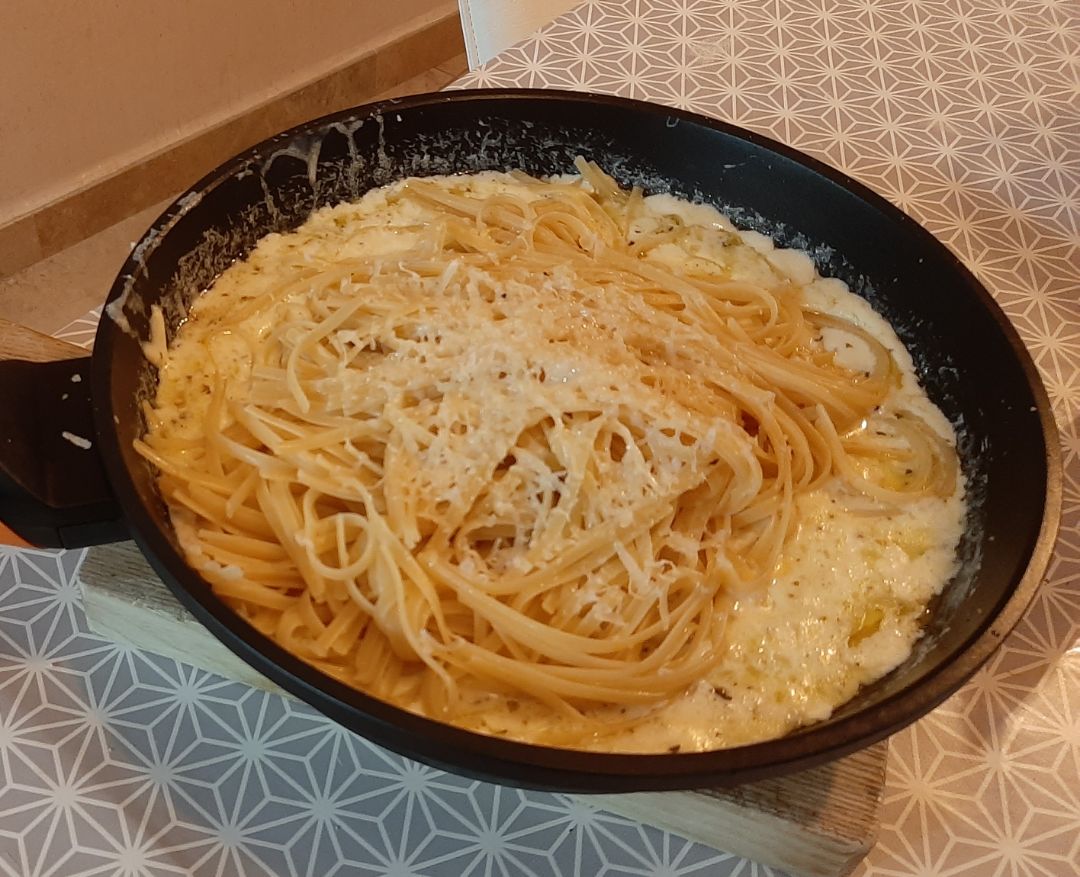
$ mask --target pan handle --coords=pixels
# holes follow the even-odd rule
[[[97,447],[90,393],[90,357],[84,350],[0,318],[0,543],[23,546],[74,548],[130,538],[119,506],[110,489]]]

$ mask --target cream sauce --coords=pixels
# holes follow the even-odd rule
[[[765,594],[736,601],[726,626],[726,653],[711,676],[631,730],[597,742],[596,748],[629,751],[689,751],[726,747],[779,736],[801,725],[826,718],[862,686],[879,678],[905,660],[919,636],[924,607],[953,575],[965,511],[962,481],[949,499],[922,499],[903,508],[883,508],[848,492],[838,483],[798,499],[798,527]],[[387,202],[393,188],[371,192],[359,202],[320,210],[296,233],[267,235],[246,260],[234,265],[199,299],[165,359],[156,338],[149,348],[164,364],[156,411],[179,436],[198,431],[210,398],[210,377],[201,364],[208,356],[231,389],[245,386],[251,374],[251,349],[268,337],[293,304],[287,294],[264,315],[219,332],[219,324],[244,303],[274,287],[282,274],[325,260],[376,256],[388,260],[417,245],[424,212],[412,201]],[[887,322],[837,280],[820,277],[805,252],[777,248],[765,235],[737,231],[728,219],[709,206],[693,205],[665,194],[646,198],[644,214],[630,233],[632,237],[674,222],[712,231],[655,249],[649,257],[664,262],[687,262],[723,277],[768,285],[795,284],[811,308],[853,321],[890,349],[903,378],[888,403],[912,410],[951,445],[956,446],[952,427],[919,386],[909,355]],[[841,363],[855,369],[867,368],[871,351],[845,333],[825,329],[822,340]],[[528,738],[529,726],[505,710],[493,712],[488,731]],[[495,193],[516,187],[505,175],[480,174],[470,180],[473,192]],[[443,178],[442,185],[461,187],[462,178]],[[572,367],[562,379],[573,380]]]

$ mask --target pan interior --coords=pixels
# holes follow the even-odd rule
[[[163,215],[136,248],[115,285],[98,340],[110,362],[107,395],[119,465],[112,472],[130,480],[136,530],[159,531],[172,543],[171,569],[182,557],[148,468],[132,449],[132,440],[143,430],[138,403],[153,394],[157,374],[141,354],[139,342],[147,336],[149,305],[161,304],[171,337],[195,296],[269,232],[295,229],[318,207],[355,199],[369,189],[407,176],[519,169],[538,175],[569,173],[579,154],[596,162],[624,186],[639,185],[648,193],[667,192],[716,206],[741,227],[765,233],[782,245],[807,250],[822,275],[840,278],[890,321],[914,357],[920,380],[957,429],[970,502],[960,570],[935,605],[925,635],[909,659],[889,676],[866,688],[825,725],[861,714],[934,676],[986,627],[1015,590],[1036,542],[1045,501],[1046,453],[1037,405],[1017,345],[983,291],[950,253],[910,220],[823,167],[806,163],[792,152],[742,132],[640,104],[549,96],[468,98],[462,94],[360,110],[316,122],[268,141],[206,178]]]

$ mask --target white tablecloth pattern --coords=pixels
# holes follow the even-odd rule
[[[1062,434],[1066,472],[1063,528],[1047,580],[1026,617],[986,668],[946,704],[892,740],[883,827],[877,846],[859,870],[861,875],[1010,875],[1064,877],[1080,874],[1080,70],[1080,3],[1075,0],[598,0],[584,4],[459,82],[458,86],[545,87],[619,94],[704,113],[778,139],[850,173],[908,212],[950,246],[990,289],[1019,330],[1042,372]]]
[[[893,738],[882,833],[858,874],[1068,877],[1080,873],[1080,53],[1080,2],[1065,0],[619,0],[586,3],[462,81],[458,85],[557,87],[622,94],[703,112],[773,136],[847,171],[911,213],[954,249],[996,295],[1030,346],[1050,391],[1062,434],[1066,467],[1064,525],[1047,581],[1024,619],[987,667],[945,705]],[[86,633],[77,573],[83,553],[0,550],[0,875],[78,877],[97,875],[507,875],[775,875],[769,869],[555,796],[521,792],[457,778],[398,758],[342,731],[301,705],[156,656],[126,649]],[[97,313],[62,333],[75,342],[89,343]]]

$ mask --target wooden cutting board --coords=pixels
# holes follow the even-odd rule
[[[779,779],[768,780],[731,789],[587,796],[588,803],[801,877],[840,877],[851,873],[872,846],[877,833],[887,757],[887,742],[883,742],[843,759]],[[190,664],[277,694],[290,696],[230,652],[177,602],[131,542],[90,549],[81,570],[87,616],[92,630],[105,637]]]

